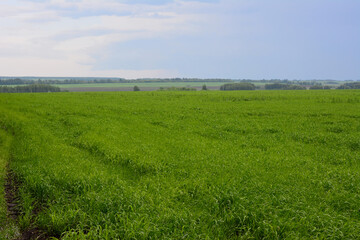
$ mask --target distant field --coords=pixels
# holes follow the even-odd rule
[[[20,230],[35,229],[49,237],[65,239],[359,239],[360,232],[360,91],[339,90],[319,91],[247,91],[149,92],[71,93],[17,94],[0,94],[0,166],[8,165],[7,173],[0,171],[0,181],[5,182],[5,175],[12,172],[16,178],[19,214],[18,223]],[[0,226],[4,226],[5,202],[0,200]],[[5,231],[11,231],[10,226],[0,228],[0,236]]]
[[[223,85],[230,82],[146,82],[144,83],[98,83],[76,84],[52,84],[52,85],[60,88],[63,90],[71,92],[96,92],[119,91],[133,91],[133,86],[138,86],[141,91],[154,91],[162,87],[191,87],[201,90],[202,86],[205,84],[208,90],[219,90],[221,85]],[[259,90],[264,90],[266,84],[271,84],[271,82],[266,83],[262,82],[252,81],[251,83],[255,85]],[[318,81],[318,83],[336,88],[342,84],[350,81],[345,81],[332,84],[328,84],[324,81]],[[1,85],[3,86],[14,87],[15,85]],[[309,80],[309,85],[306,85],[306,88],[310,86],[311,82]],[[24,86],[22,85],[17,85],[15,86]]]
[[[109,88],[134,87],[135,85],[141,88],[142,87],[173,87],[171,86],[178,87],[184,87],[188,86],[192,87],[199,86],[203,86],[204,84],[207,86],[220,86],[224,84],[224,82],[207,82],[209,83],[203,82],[153,82],[149,83],[103,83],[81,84],[61,84],[53,85],[62,88],[77,88],[81,87],[83,88],[98,87]]]

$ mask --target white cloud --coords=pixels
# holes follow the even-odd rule
[[[196,33],[199,29],[199,23],[206,21],[206,16],[189,11],[210,5],[202,3],[176,1],[174,3],[163,5],[126,4],[111,0],[102,1],[94,0],[69,1],[65,0],[53,0],[43,2],[21,1],[21,4],[15,4],[10,1],[6,1],[0,4],[0,29],[2,33],[0,40],[0,75],[59,75],[87,76],[113,74],[124,74],[131,76],[147,74],[151,77],[155,74],[164,75],[170,73],[162,70],[147,70],[143,72],[127,70],[111,71],[93,71],[96,61],[92,56],[102,52],[109,44],[139,39],[157,38]]]
[[[67,77],[82,77],[86,76],[101,77],[110,77],[133,78],[158,77],[170,77],[178,74],[174,71],[164,70],[159,69],[141,70],[122,69],[116,70],[93,70],[91,65],[81,64],[78,63],[79,59],[76,59],[77,57],[66,59],[50,59],[31,57],[27,57],[23,58],[0,58],[0,71],[3,76],[40,76]]]

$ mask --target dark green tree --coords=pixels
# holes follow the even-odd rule
[[[255,90],[255,85],[250,83],[245,83],[245,82],[243,83],[233,83],[225,84],[220,87],[220,90],[228,91],[231,90]]]
[[[0,93],[18,93],[37,92],[59,92],[62,90],[58,87],[44,84],[29,84],[31,85],[21,86],[12,87],[2,86],[0,88]]]
[[[346,83],[341,85],[336,89],[360,89],[360,82],[355,82],[351,83]]]

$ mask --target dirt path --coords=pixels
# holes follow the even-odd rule
[[[8,217],[14,220],[17,220],[20,215],[19,200],[18,195],[17,197],[19,183],[16,180],[15,176],[13,172],[8,170],[7,172],[5,186],[5,198],[7,206],[8,213]]]
[[[19,195],[18,197],[20,183],[16,177],[15,173],[7,168],[7,172],[5,186],[5,198],[7,206],[8,213],[8,217],[11,221],[18,222],[21,215],[21,209]],[[30,227],[30,228],[21,232],[14,240],[31,240],[35,239],[40,240],[44,240],[49,239],[49,236],[44,233],[35,227]],[[32,212],[35,214],[37,212]]]

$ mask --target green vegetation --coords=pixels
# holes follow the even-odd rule
[[[4,86],[0,87],[0,93],[18,93],[45,92],[60,92],[60,88],[58,87],[53,86],[44,84],[31,84],[33,85],[21,86],[10,87]]]
[[[195,88],[183,87],[170,87],[166,88],[160,87],[159,91],[196,91],[196,89]]]
[[[349,80],[345,81],[325,80],[302,80],[272,79],[268,80],[240,79],[210,79],[188,78],[169,78],[161,79],[153,78],[135,79],[113,78],[89,78],[83,77],[75,78],[53,77],[24,77],[18,78],[0,77],[0,86],[17,86],[39,84],[50,84],[62,88],[88,88],[92,87],[97,88],[127,88],[132,87],[135,85],[141,88],[180,87],[196,87],[201,88],[204,84],[208,87],[219,87],[225,83],[250,83],[256,86],[257,89],[268,89],[272,90],[276,89],[280,90],[300,90],[305,89],[305,87],[312,89],[328,89],[329,87],[343,89],[357,89],[360,82],[360,80],[356,81]]]
[[[354,82],[350,83],[346,83],[339,86],[338,89],[360,89],[360,82]]]
[[[97,93],[0,94],[1,149],[7,149],[2,153],[1,164],[10,156],[9,167],[16,175],[20,183],[19,194],[22,213],[19,223],[21,230],[36,225],[53,236],[64,239],[357,239],[360,235],[360,92],[355,90],[326,90],[322,91],[177,91]]]
[[[320,85],[312,85],[314,86],[310,86],[309,89],[312,90],[320,90],[331,89],[331,86],[324,85],[326,86]]]
[[[302,86],[298,85],[291,84],[275,83],[273,84],[265,84],[265,89],[268,90],[306,90],[306,88]],[[316,86],[318,86],[317,84]]]
[[[140,91],[140,88],[138,86],[134,86],[133,91]]]
[[[221,82],[208,82],[204,83],[200,82],[145,82],[143,83],[136,83],[136,84],[139,88],[146,87],[152,87],[157,88],[164,87],[162,88],[171,87],[196,87],[196,86],[200,87],[204,84],[215,87],[220,86],[225,83]],[[135,83],[99,83],[87,84],[83,83],[85,84],[57,84],[53,86],[55,86],[63,88],[67,88],[92,87],[110,87],[114,88],[129,87],[133,87]]]
[[[14,85],[37,84],[60,84],[58,85],[67,84],[95,84],[118,83],[126,83],[130,84],[139,83],[182,83],[195,82],[199,83],[208,82],[212,83],[215,82],[234,82],[230,79],[209,79],[187,78],[169,78],[159,79],[155,78],[135,79],[111,78],[80,78],[82,77],[76,78],[55,78],[57,77],[49,78],[30,78],[24,77],[22,78],[4,78],[0,79],[0,85]]]
[[[220,87],[220,90],[228,91],[231,90],[255,90],[255,85],[250,83],[228,83],[230,84],[225,84]]]

